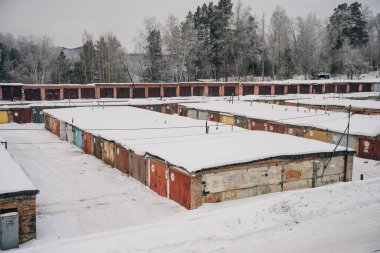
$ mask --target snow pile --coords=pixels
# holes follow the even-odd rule
[[[209,133],[205,134],[207,122],[174,115],[168,115],[141,109],[129,107],[109,107],[107,108],[79,108],[44,110],[45,112],[56,118],[74,125],[85,131],[109,140],[114,140],[141,155],[148,153],[161,158],[176,166],[184,168],[189,172],[231,164],[244,163],[274,157],[321,153],[322,152],[332,152],[336,146],[327,143],[291,136],[259,131],[253,131],[213,122],[208,122]],[[344,151],[344,147],[339,147],[336,151]]]
[[[232,103],[220,101],[214,101],[206,103],[194,103],[182,104],[189,108],[227,113],[251,118],[271,121],[275,121],[279,123],[298,126],[306,126],[334,132],[343,133],[347,126],[348,122],[348,117],[347,113],[337,112],[329,112],[322,110],[309,109],[301,107],[274,105],[255,102],[237,102]],[[355,135],[372,136],[376,136],[380,134],[380,116],[372,116],[355,114],[351,116],[350,130],[350,134]]]
[[[37,189],[36,187],[18,164],[14,160],[2,144],[0,144],[0,195],[10,193],[16,193],[24,191],[36,191]],[[0,137],[0,141],[4,138]]]
[[[380,231],[380,178],[375,180],[336,184],[312,189],[308,189],[263,195],[257,197],[215,204],[206,205],[194,211],[185,213],[165,222],[71,239],[27,249],[18,250],[21,252],[57,253],[70,252],[90,252],[95,253],[120,252],[293,252],[374,252],[380,249],[379,235]]]

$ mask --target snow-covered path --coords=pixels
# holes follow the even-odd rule
[[[0,133],[8,142],[8,149],[15,159],[19,163],[41,192],[37,196],[37,226],[38,240],[32,243],[40,243],[65,238],[122,228],[163,220],[172,215],[186,210],[174,202],[160,197],[145,186],[92,156],[84,154],[81,150],[71,144],[61,141],[54,135],[43,129],[43,124],[28,124],[24,125],[12,124],[0,125]],[[42,131],[21,130],[1,130],[5,129],[19,129],[38,128]]]

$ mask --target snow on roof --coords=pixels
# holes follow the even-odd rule
[[[141,155],[148,153],[161,158],[176,166],[181,167],[190,172],[195,172],[200,170],[229,164],[244,163],[273,157],[326,152],[332,152],[335,146],[330,144],[296,137],[265,132],[251,131],[236,127],[208,121],[209,134],[205,133],[205,121],[172,115],[163,114],[131,107],[107,107],[103,108],[78,108],[45,110],[45,112],[62,121],[71,123],[73,120],[73,125],[96,136],[100,136],[108,140],[114,140]],[[343,147],[337,150],[344,150]]]
[[[317,98],[306,99],[302,99],[295,101],[300,104],[313,105],[332,105],[336,106],[347,107],[347,109],[350,105],[354,108],[367,109],[371,109],[380,110],[380,101],[368,100],[360,100],[348,99],[326,98],[319,97]],[[290,102],[294,103],[294,101],[287,101],[285,102]]]
[[[380,92],[355,92],[357,93],[352,93],[340,94],[336,93],[316,94],[298,94],[276,95],[247,95],[240,97],[240,100],[245,101],[259,101],[264,100],[262,101],[284,100],[294,100],[307,99],[316,98],[320,99],[329,98],[331,99],[336,98],[365,98],[380,97]]]
[[[45,108],[54,107],[70,107],[93,106],[98,107],[103,106],[121,106],[158,105],[173,104],[180,103],[214,101],[227,100],[229,97],[174,97],[172,98],[154,98],[136,99],[115,99],[111,98],[93,99],[80,99],[48,101],[43,101],[13,102],[0,101],[0,110],[5,110],[17,108],[34,108],[41,107]]]
[[[0,194],[15,193],[26,191],[37,191],[36,187],[18,164],[14,160],[10,154],[5,148],[4,146],[0,144]]]
[[[296,79],[282,80],[264,81],[258,82],[242,82],[242,84],[267,84],[286,85],[307,84],[336,84],[359,83],[357,84],[366,83],[380,83],[380,78],[370,78],[366,79],[360,79],[356,80],[346,79],[330,79],[310,80],[300,80]]]
[[[288,106],[274,105],[255,102],[241,102],[235,101],[233,104],[225,101],[214,101],[206,103],[194,103],[182,104],[189,108],[227,113],[235,115],[245,116],[251,118],[271,121],[275,121],[280,123],[299,126],[306,126],[341,133],[345,131],[348,121],[348,117],[347,113],[335,112],[327,112],[323,110],[310,110],[302,107],[298,108],[293,106]],[[351,116],[350,134],[354,135],[375,136],[380,135],[380,116],[372,116],[355,114]]]

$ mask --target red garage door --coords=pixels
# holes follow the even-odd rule
[[[84,153],[89,154],[91,154],[91,145],[92,143],[91,138],[91,134],[89,133],[83,132],[83,149]]]
[[[170,185],[170,189],[169,198],[175,201],[183,206],[188,209],[190,209],[190,186],[191,180],[189,176],[183,174],[172,168],[169,169],[170,181],[169,179]]]
[[[150,163],[150,188],[161,196],[166,197],[167,197],[167,187],[166,170],[166,166],[164,163],[153,160],[151,160]]]
[[[117,145],[116,148],[116,155],[115,153],[116,159],[116,168],[120,170],[122,172],[127,174],[128,172],[128,152],[125,148],[120,145]]]

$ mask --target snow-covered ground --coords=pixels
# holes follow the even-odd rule
[[[91,156],[83,154],[80,150],[71,144],[61,141],[54,135],[44,130],[42,124],[5,124],[0,126],[0,133],[9,143],[9,151],[41,191],[37,198],[37,219],[38,239],[25,245],[13,252],[179,252],[374,252],[380,250],[380,162],[354,157],[354,179],[357,180],[362,172],[365,180],[347,183],[340,183],[318,188],[275,193],[244,199],[214,204],[207,204],[194,211],[187,211],[175,203],[159,196],[146,187]],[[39,128],[39,131],[23,130],[1,130],[5,129],[27,129]]]
[[[20,125],[13,123],[0,125],[0,135],[7,139],[9,151],[41,192],[37,196],[37,232],[38,240],[30,244],[38,244],[76,236],[122,228],[148,223],[159,220],[163,220],[178,212],[185,212],[184,208],[172,201],[162,198],[143,185],[132,178],[125,175],[92,156],[84,154],[79,148],[66,142],[61,141],[54,135],[43,129],[43,124],[32,124]],[[22,130],[1,130],[5,128],[10,129],[40,128],[40,131]]]

